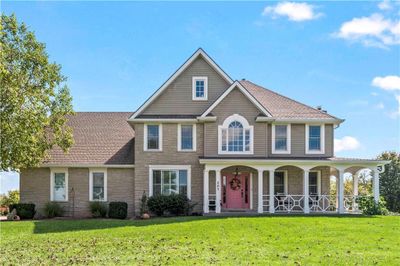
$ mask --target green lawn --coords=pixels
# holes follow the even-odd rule
[[[144,221],[95,220],[0,222],[1,233],[0,265],[38,264],[188,264],[279,264],[300,265],[321,264],[328,265],[359,264],[400,265],[400,217],[338,217],[266,216],[260,217],[220,218],[188,217],[155,219]]]

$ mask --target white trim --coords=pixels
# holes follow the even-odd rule
[[[274,178],[275,178],[275,174],[275,173],[282,172],[284,173],[284,194],[287,195],[288,195],[288,170],[275,170],[274,173]],[[274,193],[276,196],[276,191],[274,187]],[[275,179],[274,180],[274,186],[276,185],[275,180]]]
[[[95,201],[106,202],[107,200],[107,168],[90,168],[89,171],[89,201]],[[104,177],[104,199],[102,200],[93,200],[93,173],[103,173]]]
[[[319,170],[309,170],[308,173],[309,174],[313,172],[316,172],[317,174],[317,195],[320,196],[321,196],[321,189],[322,185],[321,180],[321,171]],[[310,182],[308,184],[310,187]],[[310,192],[309,193],[310,195]]]
[[[206,76],[193,76],[192,79],[192,100],[195,101],[207,101],[208,99],[208,77]],[[196,97],[196,81],[204,81],[204,96],[202,97]]]
[[[305,124],[305,154],[324,154],[325,152],[325,124],[313,123],[315,124]],[[320,126],[321,130],[320,141],[320,145],[321,149],[319,150],[309,150],[309,126]]]
[[[68,202],[68,196],[69,192],[68,183],[68,168],[50,168],[50,201],[61,202]],[[66,197],[65,195],[65,200],[54,200],[54,179],[55,173],[64,173],[65,177],[65,191]]]
[[[146,123],[146,122],[150,124],[153,123],[195,123],[199,120],[196,118],[181,118],[183,119],[175,118],[134,118],[136,119],[129,120],[129,122]]]
[[[196,136],[197,138],[196,124],[178,124],[177,137],[177,150],[180,152],[195,152],[197,149],[197,141]],[[184,125],[191,125],[192,127],[192,149],[182,149],[181,144],[181,126]]]
[[[225,119],[223,123],[223,124],[218,126],[218,154],[253,154],[254,138],[254,127],[248,123],[248,121],[242,116],[238,114],[233,114]],[[227,130],[229,126],[229,124],[234,121],[239,121],[243,126],[243,131],[244,129],[243,136],[243,147],[245,150],[245,130],[250,130],[250,150],[248,151],[228,151],[228,142],[226,139],[227,147],[227,151],[223,151],[222,148],[222,130],[226,129]],[[226,136],[228,139],[228,134]]]
[[[250,197],[249,206],[252,211],[253,207],[253,172],[250,172],[250,181],[249,179],[250,183],[249,181],[250,185],[249,183],[250,190],[249,197]]]
[[[135,168],[135,165],[133,164],[109,164],[111,165],[105,164],[43,164],[39,167],[61,168],[105,168]]]
[[[271,136],[272,144],[271,142],[272,148],[272,154],[290,154],[291,152],[291,124],[285,124],[273,123],[272,126],[272,132]],[[283,125],[287,126],[286,137],[287,135],[287,149],[285,150],[276,150],[275,144],[275,134],[276,136],[275,127],[277,125]]]
[[[182,170],[187,170],[187,196],[190,200],[191,198],[191,165],[149,165],[149,196],[153,196],[153,171],[156,170],[173,170],[177,171]],[[178,175],[178,179],[179,181],[179,177]]]
[[[161,123],[148,123],[144,124],[144,142],[143,150],[146,151],[153,151],[157,152],[162,151],[163,141],[162,143],[163,137],[163,133],[162,135],[163,130],[162,125]],[[148,149],[148,142],[147,144],[148,137],[147,135],[148,131],[147,126],[149,126],[150,125],[158,125],[159,127],[159,145],[158,149]]]
[[[216,100],[201,116],[201,117],[205,117],[222,101],[233,89],[237,88],[254,104],[257,108],[263,112],[263,114],[269,117],[272,117],[272,115],[257,101],[255,97],[251,94],[237,81],[236,81]]]
[[[222,78],[230,84],[234,81],[215,63],[200,47],[174,74],[173,74],[173,75],[141,106],[138,109],[128,120],[129,121],[135,119],[138,115],[142,113],[144,109],[148,107],[170,84],[190,65],[192,64],[192,62],[200,56],[202,56],[207,63],[215,70],[220,74]]]

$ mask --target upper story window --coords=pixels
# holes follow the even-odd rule
[[[52,169],[51,172],[51,201],[68,201],[68,170],[66,169]]]
[[[225,119],[225,120],[222,126],[219,126],[219,145],[218,143],[219,154],[253,154],[253,126],[250,126],[245,118],[237,114],[235,114]]]
[[[192,80],[192,99],[195,100],[207,100],[208,98],[208,77],[193,77]]]
[[[178,151],[195,151],[196,149],[196,125],[194,124],[190,125],[178,124],[178,142],[177,140],[178,146]]]
[[[145,124],[144,127],[144,150],[147,151],[161,151],[162,149],[162,125],[160,124]]]
[[[291,128],[290,124],[286,125],[277,125],[273,124],[272,127],[272,153],[279,154],[290,154],[291,150]]]
[[[95,170],[91,169],[89,175],[89,200],[92,201],[106,201],[107,199],[107,172],[104,170],[99,169],[99,170],[93,169]]]
[[[325,129],[324,125],[306,125],[306,154],[323,154],[324,152],[325,140],[324,142],[325,136]]]

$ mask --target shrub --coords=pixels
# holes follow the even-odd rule
[[[64,210],[61,206],[61,205],[56,202],[47,202],[44,208],[44,213],[45,217],[50,218],[59,217],[63,215],[64,214]]]
[[[362,212],[363,214],[368,215],[388,215],[388,211],[386,207],[386,203],[383,198],[384,197],[381,197],[378,203],[379,204],[375,203],[374,198],[373,196],[362,196],[357,199],[358,205],[359,203],[359,208]]]
[[[13,209],[9,214],[8,212],[7,219],[7,220],[14,221],[19,220],[20,218],[17,214],[16,209]]]
[[[110,202],[109,205],[109,210],[108,214],[109,218],[124,219],[126,219],[127,215],[128,204],[125,202]]]
[[[90,209],[93,218],[105,218],[107,214],[107,206],[106,204],[102,202],[95,201],[90,203]]]
[[[19,203],[15,204],[11,204],[9,205],[9,209],[10,213],[14,208],[16,210],[17,214],[20,218],[21,219],[33,219],[34,216],[36,212],[35,208],[35,204],[31,203]]]
[[[169,195],[156,195],[148,198],[148,207],[150,211],[158,216],[162,216],[166,213],[173,215],[190,215],[193,209],[196,204],[191,202],[185,195],[179,194],[173,194]]]
[[[142,195],[140,209],[140,215],[143,216],[143,214],[148,213],[148,202],[147,204],[148,199],[146,195],[145,190]]]

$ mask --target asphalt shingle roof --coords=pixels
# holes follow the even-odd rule
[[[72,127],[75,142],[66,155],[59,147],[55,147],[49,152],[50,158],[44,162],[45,165],[82,164],[108,165],[113,164],[134,164],[134,131],[126,120],[132,115],[132,112],[78,112],[73,116],[69,117],[68,125]]]

